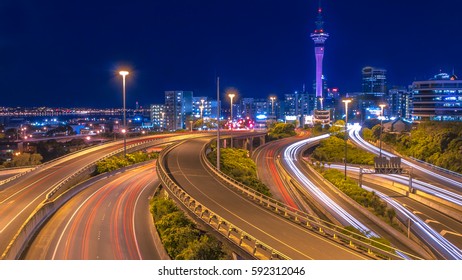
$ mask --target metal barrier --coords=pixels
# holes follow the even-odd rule
[[[429,167],[437,170],[444,173],[450,174],[457,177],[462,178],[462,174],[440,167],[424,161],[418,159],[413,157],[410,157],[411,159],[416,161]]]
[[[290,259],[289,257],[278,251],[249,234],[225,219],[218,214],[212,211],[192,197],[172,180],[169,176],[164,166],[164,156],[179,144],[175,144],[162,151],[157,162],[157,172],[163,184],[171,194],[196,216],[206,223],[231,242],[249,253],[259,259]]]
[[[326,237],[334,240],[344,245],[373,257],[381,259],[403,259],[402,254],[403,254],[413,259],[421,259],[421,258],[393,247],[386,245],[374,240],[344,229],[344,228],[323,220],[317,217],[301,211],[256,191],[230,177],[218,170],[210,162],[207,157],[205,152],[210,143],[203,148],[201,157],[204,164],[223,182],[231,188],[245,196],[259,205],[272,211],[302,226]],[[396,254],[397,251],[401,254]]]
[[[75,194],[79,190],[72,189],[62,194],[67,198],[59,203],[56,203],[56,199],[62,197],[58,191],[67,186],[72,186],[80,179],[82,175],[86,175],[86,172],[92,171],[91,168],[96,166],[96,162],[123,152],[123,147],[85,166],[61,181],[46,195],[46,199],[34,210],[15,235],[6,249],[0,257],[0,259],[17,259],[22,253],[24,249],[33,236],[41,226],[58,208]],[[159,141],[153,139],[128,146],[127,152],[128,151],[138,150],[155,145],[164,144],[163,141]]]

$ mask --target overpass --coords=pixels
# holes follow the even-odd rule
[[[123,141],[108,144],[96,146],[46,163],[27,173],[2,181],[0,185],[0,249],[1,259],[18,259],[35,232],[47,218],[47,213],[40,217],[36,216],[38,210],[47,202],[69,189],[78,182],[88,177],[94,170],[96,162],[111,155],[123,152]],[[142,149],[146,147],[162,143],[170,143],[174,141],[180,141],[192,137],[202,137],[207,134],[164,134],[127,140],[127,151]]]
[[[170,194],[174,198],[191,214],[212,228],[218,236],[224,237],[231,244],[237,246],[255,258],[262,259],[373,259],[379,258],[400,259],[395,254],[378,248],[368,240],[359,240],[351,237],[340,228],[326,224],[315,218],[280,203],[250,190],[227,178],[211,167],[205,156],[209,143],[213,141],[212,137],[198,139],[193,139],[173,146],[163,151],[157,163],[159,176],[163,185]],[[239,136],[245,139],[245,134]]]

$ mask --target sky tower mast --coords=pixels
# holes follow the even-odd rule
[[[323,86],[322,76],[323,74],[323,67],[324,45],[325,41],[329,38],[329,34],[324,32],[324,23],[322,15],[322,11],[321,0],[319,0],[318,13],[317,19],[315,23],[316,23],[316,28],[310,36],[315,44],[316,71],[316,98],[320,101],[318,107],[321,110],[323,110],[322,98]]]

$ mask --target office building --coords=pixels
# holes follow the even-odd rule
[[[450,75],[445,73],[441,73],[426,81],[417,81],[412,83],[412,116],[414,120],[419,121],[427,120],[438,121],[462,121],[462,80],[459,80],[456,75]]]
[[[189,122],[193,121],[193,91],[165,91],[165,108],[166,126],[167,130],[172,131],[189,128],[190,124]]]
[[[161,104],[153,104],[151,105],[150,106],[150,116],[152,127],[155,130],[161,130],[161,131],[166,129],[165,114],[165,105]]]

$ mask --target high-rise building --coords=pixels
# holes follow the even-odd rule
[[[189,125],[188,121],[193,121],[193,91],[165,91],[165,106],[166,128],[170,131],[174,131],[180,129],[186,129]]]
[[[427,81],[417,81],[412,83],[412,115],[413,119],[418,121],[423,120],[446,121],[462,121],[462,80],[459,80],[456,75],[449,75],[445,73],[440,73],[433,78]]]
[[[362,121],[371,118],[377,118],[380,114],[381,109],[379,105],[383,104],[387,105],[387,109],[389,106],[386,99],[387,85],[386,70],[378,68],[367,66],[362,69],[362,92],[357,104],[359,109]]]
[[[195,118],[200,118],[202,113],[202,118],[209,118],[211,113],[211,109],[210,102],[206,96],[201,96],[203,97],[193,97],[193,114]]]
[[[408,89],[404,88],[394,88],[389,90],[387,100],[388,107],[384,110],[389,114],[384,114],[392,117],[410,119],[411,112],[410,109],[411,97],[410,99],[411,93]]]
[[[152,104],[150,107],[150,116],[153,129],[158,130],[165,130],[166,127],[165,122],[165,105],[161,104]]]
[[[362,88],[363,88],[362,92],[367,95],[378,97],[384,97],[387,91],[387,87],[386,70],[368,66],[362,69]]]
[[[311,116],[316,104],[316,98],[314,94],[310,94],[306,92],[300,92],[296,91],[292,94],[284,94],[284,108],[283,112],[284,116],[283,116],[286,121],[293,121],[297,120],[301,126],[305,124],[305,119],[309,116]]]

